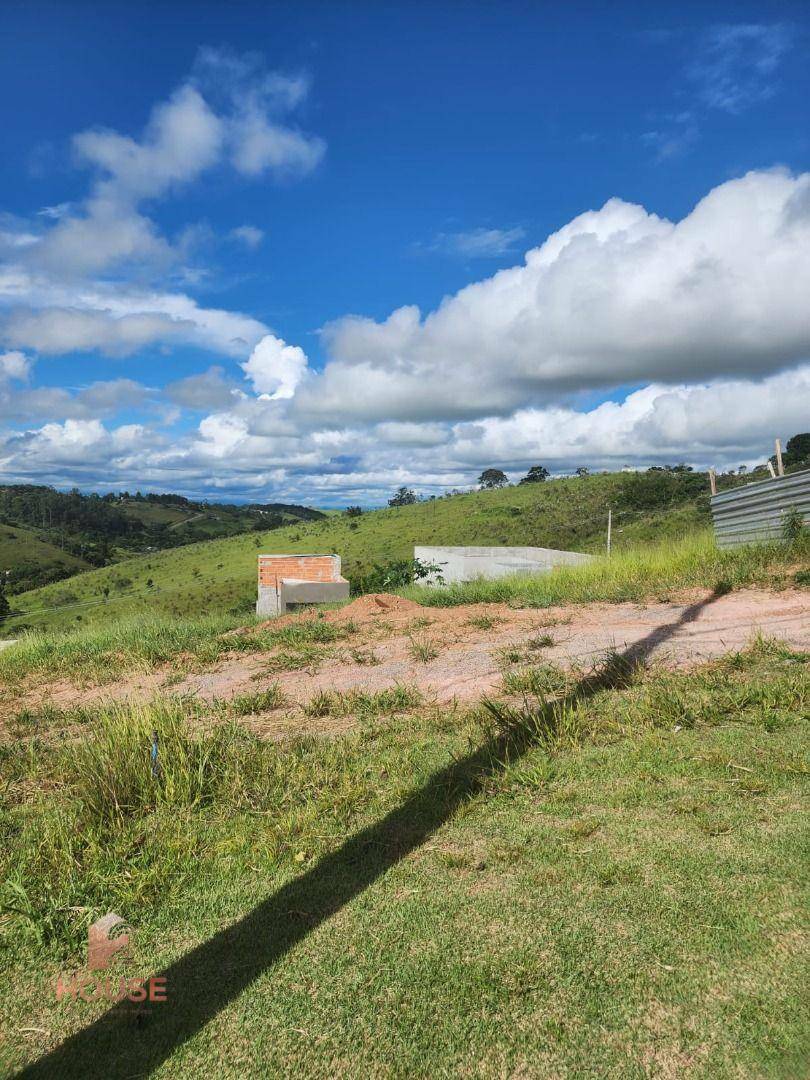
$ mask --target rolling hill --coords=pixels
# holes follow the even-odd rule
[[[91,564],[78,556],[62,549],[42,536],[39,530],[0,523],[0,570],[9,592],[20,592],[50,581],[55,581],[91,568]]]
[[[204,540],[279,527],[295,522],[321,520],[322,512],[298,505],[277,503],[237,505],[195,502],[178,495],[83,494],[78,491],[64,493],[43,485],[0,485],[0,558],[0,570],[7,570],[6,587],[10,595],[66,578],[86,568],[109,565],[136,555]]]
[[[13,597],[15,610],[25,613],[5,622],[4,634],[11,637],[23,627],[67,627],[108,621],[141,612],[157,612],[181,616],[212,612],[250,613],[255,601],[256,556],[260,552],[336,552],[342,556],[344,574],[356,582],[375,565],[412,557],[414,544],[507,544],[543,546],[594,552],[604,550],[608,506],[613,510],[613,541],[616,548],[654,539],[682,536],[708,524],[708,485],[705,474],[652,472],[603,474],[445,497],[399,508],[370,511],[358,517],[332,515],[283,528],[216,539],[143,555]]]
[[[123,499],[117,504],[123,513],[142,524],[145,528],[161,530],[157,546],[166,547],[229,536],[252,531],[280,527],[298,522],[320,520],[323,516],[322,512],[301,505],[278,503],[237,505],[220,503],[170,502],[164,496],[161,501]]]

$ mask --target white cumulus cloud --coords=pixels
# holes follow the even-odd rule
[[[398,308],[384,323],[352,315],[325,327],[324,336],[331,357],[322,374],[308,381],[295,400],[302,415],[340,414],[360,418],[421,419],[484,416],[583,389],[734,374],[760,376],[810,357],[810,173],[797,176],[777,170],[752,173],[714,188],[681,222],[671,222],[614,197],[599,210],[584,213],[527,253],[523,265],[504,270],[445,299],[437,309],[423,317],[415,307]]]
[[[326,145],[291,122],[290,114],[302,104],[310,88],[307,78],[266,71],[257,56],[245,57],[204,49],[194,73],[165,101],[156,104],[140,136],[97,127],[77,133],[72,141],[77,163],[90,171],[90,183],[86,198],[41,209],[30,222],[0,213],[0,347],[31,349],[51,355],[94,349],[117,357],[154,344],[190,344],[243,359],[268,330],[261,322],[238,313],[202,308],[188,296],[171,290],[178,280],[191,285],[205,278],[205,270],[185,263],[211,231],[203,224],[188,223],[176,237],[166,237],[147,211],[150,203],[173,195],[215,167],[231,162],[242,174],[256,176],[267,172],[282,177],[311,171],[322,157]],[[234,229],[229,237],[249,248],[257,248],[264,236],[260,228],[245,224]]]
[[[248,361],[241,365],[246,375],[251,381],[256,392],[273,400],[288,399],[293,397],[299,384],[307,372],[307,356],[300,347],[287,344],[282,340],[272,335],[265,335],[254,348]]]
[[[383,500],[401,483],[427,493],[471,485],[484,466],[502,467],[516,480],[534,463],[558,472],[679,462],[721,468],[763,461],[777,435],[784,440],[810,425],[810,178],[776,171],[753,173],[715,188],[678,223],[616,198],[564,225],[516,266],[460,290],[424,317],[415,306],[399,306],[383,322],[352,315],[324,329],[328,361],[320,372],[309,364],[306,353],[246,315],[200,307],[188,296],[93,281],[79,289],[18,266],[0,274],[0,305],[24,295],[40,319],[27,324],[25,311],[11,311],[4,330],[9,350],[0,354],[0,416],[32,426],[0,433],[0,469],[4,478],[103,488],[117,485],[223,496],[333,503]],[[114,354],[131,351],[142,343],[173,340],[204,345],[238,361],[244,378],[238,386],[227,367],[210,367],[155,390],[123,377],[73,390],[23,385],[30,365],[24,349],[99,348]],[[140,406],[142,423],[116,424]]]

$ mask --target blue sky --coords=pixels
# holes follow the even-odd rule
[[[128,487],[240,499],[296,498],[318,503],[377,502],[401,482],[428,492],[469,484],[486,464],[517,474],[535,462],[559,471],[681,460],[724,466],[762,459],[772,438],[810,427],[808,292],[810,17],[805,4],[250,4],[6,4],[0,35],[0,101],[4,151],[0,160],[0,372],[3,429],[0,481],[26,480],[94,490]]]

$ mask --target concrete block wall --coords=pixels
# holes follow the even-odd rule
[[[414,558],[424,563],[438,565],[444,583],[449,584],[470,581],[480,578],[490,579],[520,573],[544,573],[557,566],[582,564],[591,561],[592,556],[582,553],[532,547],[462,547],[416,546],[414,550]],[[440,585],[438,574],[424,580],[424,585]]]

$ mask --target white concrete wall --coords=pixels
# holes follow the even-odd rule
[[[593,557],[587,554],[534,547],[462,547],[414,546],[414,558],[422,562],[439,566],[444,583],[449,584],[484,578],[490,579],[520,573],[544,573],[557,566],[582,564],[590,561]],[[440,584],[436,577],[426,579],[422,584],[435,585]]]

